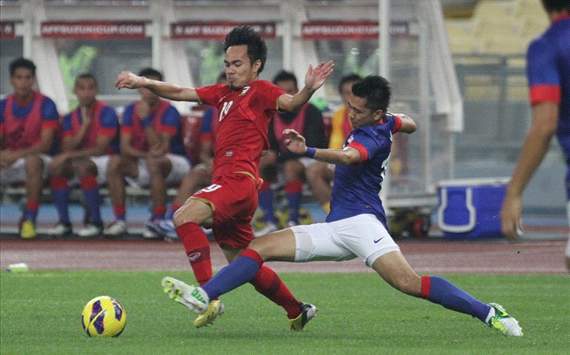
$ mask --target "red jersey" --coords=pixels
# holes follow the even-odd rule
[[[256,80],[241,88],[232,90],[227,84],[219,84],[198,88],[196,90],[201,102],[218,108],[213,177],[220,177],[239,171],[245,171],[257,177],[259,161],[263,150],[269,148],[268,135],[269,123],[277,109],[277,100],[285,91],[268,81]]]

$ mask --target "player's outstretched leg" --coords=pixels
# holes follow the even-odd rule
[[[401,291],[414,296],[423,298],[454,311],[470,315],[477,318],[490,327],[510,336],[522,336],[522,330],[517,321],[500,306],[495,304],[485,304],[443,278],[436,276],[423,276],[419,277],[407,262],[400,251],[393,251],[378,257],[372,264],[373,269],[392,286]]]
[[[248,282],[252,283],[257,291],[285,309],[288,316],[291,329],[297,331],[302,330],[309,321],[315,317],[317,310],[314,305],[306,304],[299,302],[291,293],[286,286],[273,270],[263,265],[263,259],[254,249],[246,249],[227,266],[223,268],[208,282],[202,286],[203,294],[207,295],[209,299],[214,299]]]

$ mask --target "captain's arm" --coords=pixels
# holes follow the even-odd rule
[[[342,149],[331,149],[309,148],[307,149],[315,149],[315,152],[313,158],[317,160],[334,164],[341,164],[346,165],[357,164],[363,161],[363,159],[360,151],[354,148],[349,146]]]

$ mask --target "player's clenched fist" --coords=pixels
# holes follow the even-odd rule
[[[145,78],[144,78],[133,73],[128,71],[122,71],[118,76],[116,81],[115,86],[118,89],[126,88],[131,89],[136,89],[142,87],[144,82]]]

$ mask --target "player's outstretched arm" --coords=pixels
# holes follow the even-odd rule
[[[401,122],[401,125],[398,131],[399,132],[406,133],[410,134],[415,132],[417,128],[417,126],[414,120],[405,114],[397,113],[399,114],[395,114],[400,118]]]
[[[177,101],[200,101],[195,88],[187,88],[161,81],[149,79],[149,78],[139,76],[131,72],[123,71],[118,76],[115,85],[117,89],[125,88],[130,89],[147,88],[157,95],[164,98]]]
[[[293,95],[285,94],[280,96],[278,100],[278,109],[286,111],[296,111],[309,100],[313,93],[321,87],[334,70],[334,61],[329,61],[324,63],[321,63],[314,68],[310,64],[305,77],[305,86],[297,94]]]
[[[301,154],[314,159],[334,164],[341,164],[346,165],[360,163],[362,160],[361,156],[358,150],[350,147],[346,147],[343,149],[323,149],[310,147],[306,147],[305,138],[296,131],[292,129],[285,129],[283,132],[285,139],[285,144],[288,150],[297,154]]]

